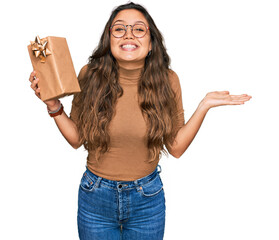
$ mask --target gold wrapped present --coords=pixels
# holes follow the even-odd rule
[[[43,101],[56,98],[60,98],[81,91],[67,43],[66,38],[60,37],[55,37],[51,36],[41,39],[37,36],[34,41],[29,41],[32,43],[28,46],[28,50],[33,67],[37,74],[36,74],[39,79],[38,87],[41,89],[40,94],[41,98]]]

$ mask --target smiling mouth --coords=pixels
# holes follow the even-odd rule
[[[120,49],[127,50],[134,50],[138,48],[138,46],[133,44],[126,44],[119,46],[122,48]]]

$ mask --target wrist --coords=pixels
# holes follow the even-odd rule
[[[54,103],[50,104],[46,104],[47,106],[48,111],[53,111],[57,110],[60,106],[60,104],[61,104],[59,100],[57,99]]]
[[[211,107],[209,105],[206,100],[207,99],[203,99],[200,103],[198,107],[199,109],[203,111],[208,112]]]
[[[55,117],[61,115],[63,112],[63,106],[59,100],[58,99],[59,103],[59,107],[57,109],[53,110],[51,110],[47,108],[48,112],[51,117]]]

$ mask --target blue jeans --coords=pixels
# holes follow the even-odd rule
[[[91,172],[87,167],[81,179],[78,196],[78,214],[77,218],[79,238],[82,240],[163,240],[165,224],[165,195],[162,181],[159,174],[161,171],[161,167],[159,164],[160,172],[156,169],[150,174],[140,179],[133,181],[113,181],[98,176]]]

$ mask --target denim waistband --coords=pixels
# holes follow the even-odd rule
[[[117,181],[111,180],[98,176],[89,170],[87,166],[86,167],[86,172],[89,176],[95,182],[97,186],[94,187],[97,187],[102,181],[102,184],[106,185],[109,187],[117,189],[123,188],[121,189],[133,188],[138,187],[144,185],[149,182],[153,180],[161,171],[162,170],[160,165],[158,164],[153,172],[146,176],[142,178],[134,180],[135,181]],[[159,166],[160,170],[158,170],[158,168]]]

